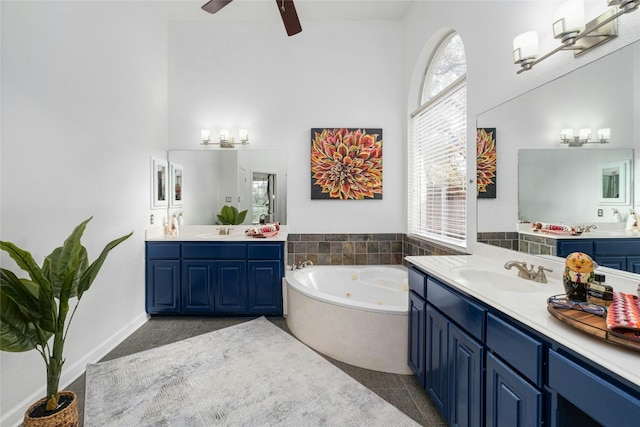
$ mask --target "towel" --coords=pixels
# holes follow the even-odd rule
[[[259,238],[265,238],[272,237],[278,234],[280,227],[280,223],[269,223],[271,224],[266,224],[255,227],[250,228],[245,231],[245,235],[250,237]]]
[[[638,296],[621,292],[613,292],[613,303],[608,307],[608,311],[606,319],[607,328],[611,331],[624,334],[636,339],[640,339],[640,299]]]
[[[533,231],[539,231],[543,233],[551,234],[566,235],[574,235],[579,234],[575,227],[567,225],[550,224],[546,223],[536,222],[533,225]]]

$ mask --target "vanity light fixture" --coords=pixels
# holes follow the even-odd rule
[[[554,37],[561,39],[561,45],[544,55],[539,57],[532,47],[538,45],[537,33],[530,31],[514,38],[514,46],[513,57],[514,63],[520,65],[519,74],[531,68],[543,60],[562,50],[574,50],[574,57],[578,57],[593,48],[618,36],[617,25],[617,18],[624,14],[637,10],[640,5],[640,0],[608,0],[608,9],[599,16],[585,24],[583,0],[570,0],[556,8],[552,25]],[[535,41],[531,38],[535,35]]]
[[[210,144],[211,140],[211,133],[209,129],[202,129],[201,131],[201,135],[202,145],[206,145]]]
[[[227,129],[221,129],[219,138],[220,140],[220,147],[225,148],[233,148],[234,144],[234,139],[233,137],[229,137],[229,130]]]
[[[248,131],[247,129],[240,129],[239,132],[239,138],[242,144],[245,145],[247,144],[249,140]]]
[[[564,144],[568,144],[569,147],[580,147],[587,143],[598,143],[602,144],[609,143],[610,135],[610,128],[606,128],[598,129],[597,134],[597,140],[592,140],[592,130],[589,128],[583,128],[579,130],[578,136],[574,137],[573,130],[569,128],[561,130],[560,141]]]

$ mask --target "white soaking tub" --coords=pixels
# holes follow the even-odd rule
[[[312,348],[328,356],[352,365],[383,372],[408,375],[412,373],[407,364],[408,330],[408,281],[406,268],[402,266],[312,266],[297,270],[286,272],[287,293],[287,324],[292,333],[300,340]]]

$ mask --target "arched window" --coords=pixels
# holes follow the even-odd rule
[[[420,96],[421,106],[412,113],[408,149],[408,234],[417,237],[423,237],[460,247],[466,247],[467,211],[466,207],[467,187],[467,170],[466,155],[467,151],[466,100],[466,62],[462,40],[457,33],[451,33],[441,43],[428,64]]]

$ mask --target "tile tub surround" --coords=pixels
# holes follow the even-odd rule
[[[287,243],[287,265],[297,264],[309,259],[316,265],[387,265],[403,263],[403,234],[394,233],[362,234],[297,234],[289,233]]]
[[[410,237],[404,234],[397,233],[343,234],[299,234],[289,233],[287,241],[287,265],[297,264],[309,259],[316,265],[399,265],[404,264],[404,257],[408,256],[437,255],[451,255],[462,254],[451,249],[423,240]]]
[[[519,236],[518,232],[477,232],[477,242],[512,250],[519,250]]]

